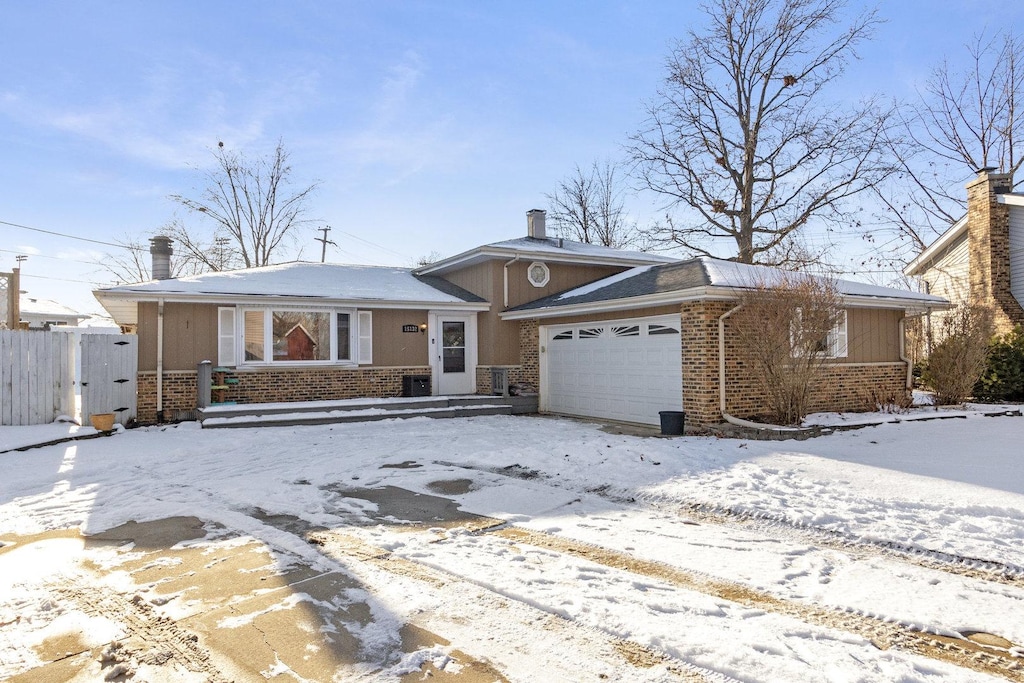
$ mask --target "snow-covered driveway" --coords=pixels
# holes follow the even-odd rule
[[[76,634],[77,675],[110,673],[119,661],[121,680],[300,680],[397,680],[430,670],[435,680],[513,681],[665,680],[817,681],[1024,680],[1024,418],[980,418],[886,425],[802,442],[759,442],[691,437],[668,439],[613,435],[592,424],[536,416],[437,420],[419,419],[333,426],[202,431],[194,424],[142,430],[0,456],[0,675],[52,680],[55,642]],[[149,636],[150,654],[129,635],[158,620],[164,630]],[[248,627],[264,642],[246,658],[235,656]],[[167,639],[193,644],[165,656],[151,655]],[[302,622],[302,647],[288,649],[285,631]],[[17,428],[2,428],[0,448],[23,439]],[[78,527],[87,534],[116,529],[85,541],[61,530]],[[76,590],[105,596],[102,604],[74,598]]]

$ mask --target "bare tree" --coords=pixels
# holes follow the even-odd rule
[[[800,274],[788,274],[778,281],[762,284],[743,293],[740,298],[741,307],[734,317],[733,324],[740,354],[752,365],[754,381],[760,384],[773,420],[781,424],[799,424],[807,414],[814,390],[821,382],[834,340],[831,335],[842,315],[838,291],[833,281]]]
[[[130,235],[126,235],[113,241],[121,246],[120,250],[107,253],[97,264],[107,271],[120,283],[135,283],[149,281],[152,277],[150,269],[151,259],[149,250],[150,246],[146,241]],[[171,257],[171,276],[175,278],[200,273],[207,270],[202,263],[190,257],[188,253],[176,254]],[[164,230],[156,234],[165,234]]]
[[[667,198],[667,208],[686,209],[685,214],[651,231],[655,241],[714,257],[713,248],[724,240],[735,250],[733,258],[741,262],[796,266],[820,259],[820,254],[799,249],[798,233],[813,220],[837,222],[840,204],[880,182],[892,170],[882,151],[889,110],[873,99],[851,107],[827,98],[827,89],[839,80],[859,44],[870,37],[879,22],[874,11],[861,15],[844,27],[835,26],[846,6],[845,0],[710,0],[703,8],[710,23],[706,30],[677,43],[667,59],[668,76],[650,108],[647,125],[632,137],[630,150],[641,185]]]
[[[624,206],[624,188],[618,175],[618,167],[608,161],[601,163],[595,161],[587,172],[577,165],[574,174],[563,179],[553,193],[546,195],[549,203],[549,214],[556,229],[561,236],[581,242],[619,248],[634,246],[639,237],[636,225],[630,221]]]
[[[935,405],[949,405],[959,403],[970,397],[975,386],[985,371],[989,344],[992,334],[992,311],[986,307],[964,303],[947,312],[942,318],[941,341],[934,347],[922,372],[922,378],[935,393]]]
[[[171,224],[166,234],[176,241],[178,249],[186,252],[210,270],[221,270],[226,265],[248,268],[269,265],[283,242],[295,228],[309,222],[306,217],[308,200],[317,188],[317,182],[291,189],[292,168],[283,142],[279,141],[271,156],[251,159],[240,153],[227,150],[221,142],[213,152],[217,166],[203,174],[207,185],[198,199],[172,194],[171,199],[193,212],[201,214],[214,223],[215,231],[208,239],[178,221]],[[231,241],[227,246],[217,240],[225,237]]]
[[[891,182],[877,188],[882,203],[881,224],[896,231],[892,260],[905,262],[917,254],[964,214],[966,209],[963,184],[981,168],[995,168],[1001,172],[1016,174],[1024,163],[1024,50],[1024,41],[1008,31],[994,37],[976,36],[966,45],[967,61],[959,66],[947,59],[934,69],[918,95],[917,102],[906,106],[908,113],[900,119],[894,135],[887,141],[899,170]]]

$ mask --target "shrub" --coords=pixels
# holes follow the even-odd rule
[[[980,400],[997,402],[1006,401],[1024,401],[1024,327],[1017,325],[1012,332],[991,341],[988,348],[986,368],[974,388],[974,395]]]
[[[991,314],[987,308],[968,304],[963,304],[951,310],[942,318],[942,339],[932,350],[922,374],[925,383],[935,392],[935,405],[947,405],[959,403],[970,397],[976,384],[985,370],[989,339],[991,335]]]

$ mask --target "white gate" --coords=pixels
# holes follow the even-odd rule
[[[117,424],[126,424],[137,416],[136,396],[137,386],[137,335],[86,334],[82,336],[81,345],[82,360],[81,365],[82,424],[88,424],[91,414],[114,413]]]
[[[0,330],[0,425],[8,426],[52,423],[60,415],[73,416],[75,410],[74,381],[75,367],[73,338],[62,332],[16,330]]]

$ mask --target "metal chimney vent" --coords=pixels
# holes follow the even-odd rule
[[[154,280],[165,280],[171,278],[170,265],[170,258],[173,253],[171,245],[172,240],[165,236],[158,236],[150,239],[151,245],[150,251],[152,260],[151,275]]]

